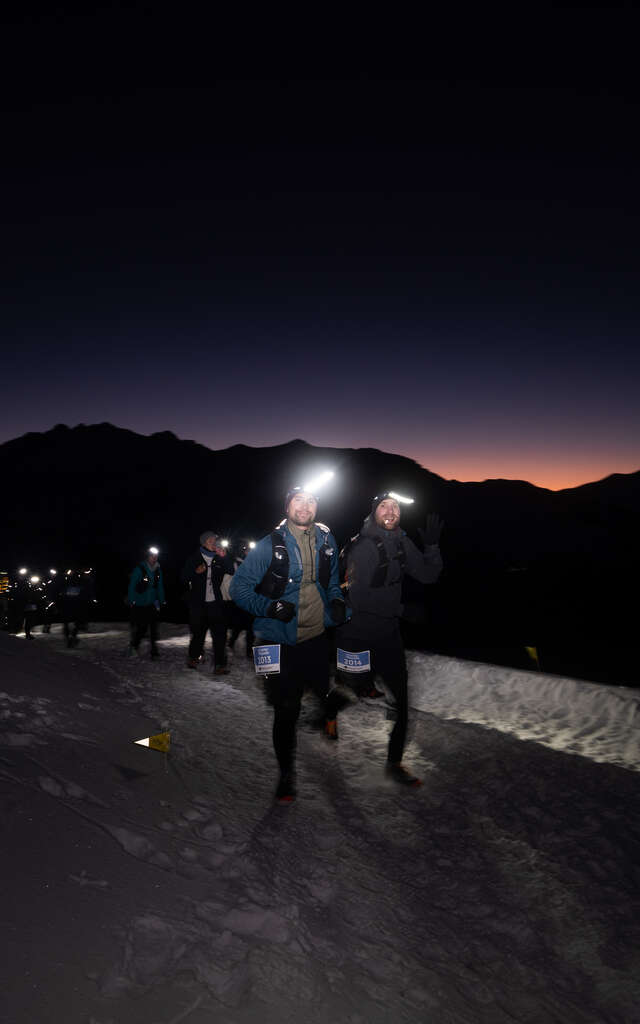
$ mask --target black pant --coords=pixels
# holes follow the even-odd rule
[[[26,608],[24,615],[24,620],[25,636],[28,637],[31,635],[31,631],[40,619],[40,612],[36,609],[30,609]]]
[[[245,646],[247,657],[252,657],[252,649],[254,642],[253,623],[254,617],[247,612],[231,602],[227,602],[227,607],[225,610],[226,620],[230,629],[229,648],[233,648],[242,630],[246,630]]]
[[[356,652],[369,650],[371,659],[371,672],[361,674],[344,674],[343,678],[352,686],[354,679],[358,681],[358,686],[368,690],[373,686],[375,675],[379,674],[394,698],[395,723],[389,738],[388,761],[394,763],[402,761],[408,726],[408,694],[406,661],[403,643],[398,620],[381,620],[380,629],[373,635],[368,632],[358,635],[357,620],[346,627],[344,631],[338,631],[337,644],[341,649]]]
[[[339,696],[329,689],[329,647],[326,633],[296,645],[280,645],[281,670],[279,674],[268,676],[265,681],[267,700],[274,707],[273,743],[281,774],[287,774],[293,769],[296,741],[296,724],[300,713],[302,697],[305,689],[312,689],[320,702],[326,719],[335,718],[340,701]]]
[[[159,615],[157,609],[152,605],[146,606],[132,606],[130,618],[131,626],[131,645],[137,650],[142,640],[149,630],[150,642],[152,651],[155,649],[158,638],[158,623]]]
[[[88,607],[86,601],[72,597],[63,599],[60,603],[60,611],[63,624],[63,628],[64,634],[67,640],[76,638],[82,623],[87,621],[88,615]]]
[[[190,660],[197,660],[203,653],[207,631],[211,631],[215,667],[225,667],[227,662],[226,653],[226,620],[222,603],[214,601],[195,607],[190,607],[190,620],[191,640],[189,645],[188,654]]]

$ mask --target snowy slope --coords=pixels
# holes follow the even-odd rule
[[[531,739],[553,748],[640,770],[640,690],[602,685],[579,680],[470,662],[434,655],[411,652],[408,659],[413,707],[446,718],[453,718],[498,729],[524,739]]]
[[[1,917],[8,950],[0,969],[6,1020],[12,1024],[247,1024],[251,1022],[311,1024],[504,1024],[640,1022],[639,810],[636,692],[411,653],[412,728],[405,761],[426,779],[420,791],[400,791],[382,775],[389,725],[381,705],[360,703],[342,713],[340,742],[332,745],[303,724],[299,734],[299,800],[287,809],[272,804],[276,778],[268,712],[261,690],[238,645],[229,677],[187,670],[185,628],[163,626],[162,661],[125,658],[126,632],[97,626],[68,652],[58,631],[31,641],[0,635],[0,781],[4,832],[3,877],[14,880]],[[168,727],[173,741],[169,756],[134,745],[135,738]]]

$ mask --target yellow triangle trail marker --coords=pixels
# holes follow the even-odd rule
[[[152,736],[134,741],[137,745],[144,746],[167,753],[170,748],[170,732],[163,732]]]

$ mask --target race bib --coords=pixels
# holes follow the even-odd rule
[[[272,645],[261,645],[253,647],[254,664],[256,673],[261,674],[272,674],[280,672],[280,644],[274,644]]]
[[[337,669],[349,673],[361,673],[370,671],[371,666],[370,651],[350,652],[337,648]]]

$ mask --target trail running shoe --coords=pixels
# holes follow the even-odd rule
[[[283,804],[287,804],[293,802],[296,796],[295,779],[295,775],[292,772],[281,775],[275,794],[276,801]]]
[[[386,769],[386,774],[395,781],[406,786],[416,788],[422,785],[422,780],[413,774],[400,763],[388,763]]]
[[[385,697],[385,693],[377,689],[375,685],[368,690],[367,690],[362,694],[363,698],[375,700],[380,699]]]
[[[337,741],[339,737],[337,723],[337,718],[325,720],[324,727],[324,733],[327,738],[334,741]]]

